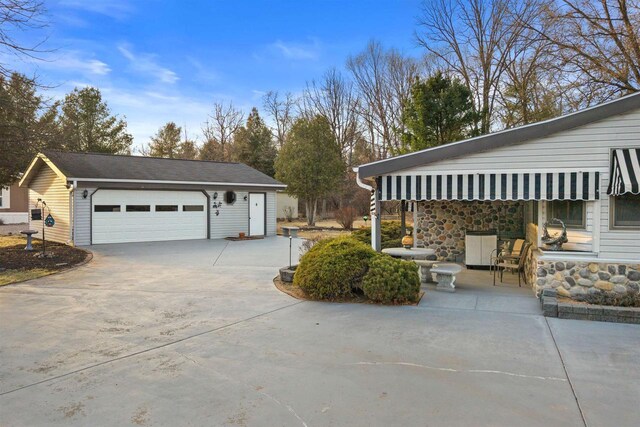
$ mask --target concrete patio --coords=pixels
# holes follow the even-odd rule
[[[544,319],[530,290],[509,284],[493,288],[488,271],[476,284],[462,272],[456,294],[428,291],[419,306],[386,306],[301,302],[277,291],[271,282],[278,268],[288,263],[288,238],[270,238],[250,242],[196,241],[94,246],[95,258],[90,264],[66,273],[0,289],[0,426],[79,425],[266,425],[306,426],[325,425],[407,425],[634,426],[640,423],[637,401],[640,395],[640,326],[552,319]]]

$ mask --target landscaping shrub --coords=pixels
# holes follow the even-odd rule
[[[322,235],[318,234],[304,239],[303,243],[300,247],[300,255],[304,255],[306,253],[314,246],[323,239]]]
[[[386,255],[378,254],[371,260],[369,269],[362,282],[362,288],[366,297],[373,301],[383,303],[397,303],[414,302],[418,299],[420,288],[420,279],[418,273],[418,266],[412,262],[395,259]]]
[[[363,277],[367,271],[370,259],[377,255],[370,246],[349,237],[340,237],[331,239],[322,240],[314,245],[301,259],[294,278],[294,285],[298,286],[314,299],[332,299],[346,296],[351,294],[354,288],[359,288]]]
[[[623,295],[612,293],[599,293],[595,294],[588,294],[577,296],[576,300],[582,301],[590,304],[623,307],[640,307],[640,294],[635,293],[635,294],[630,293]]]
[[[292,222],[293,220],[293,207],[289,206],[288,206],[283,209],[284,216],[285,215],[286,222]]]
[[[401,247],[402,245],[401,241],[403,236],[401,232],[401,225],[399,221],[383,221],[381,224],[381,245],[382,249],[393,247]],[[371,245],[371,227],[359,229],[353,232],[351,236],[362,242]],[[407,226],[406,229],[408,232],[412,232],[412,227]]]
[[[344,229],[349,230],[353,230],[353,224],[356,218],[357,214],[356,209],[352,207],[349,206],[339,209],[335,212],[335,219]]]

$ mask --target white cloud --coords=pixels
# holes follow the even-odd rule
[[[104,76],[111,72],[111,68],[105,62],[95,59],[88,59],[82,58],[80,54],[76,52],[68,52],[61,56],[50,61],[41,62],[41,65],[46,68],[50,68],[59,69],[78,72],[84,74],[88,74]]]
[[[270,49],[275,51],[286,58],[296,60],[315,60],[319,59],[322,45],[318,39],[313,38],[310,42],[304,43],[286,42],[279,40],[269,45]]]
[[[156,61],[157,55],[149,54],[136,54],[131,46],[127,44],[119,44],[118,49],[123,56],[130,61],[132,69],[141,74],[151,76],[163,83],[173,84],[179,80],[178,76],[174,71],[160,65]]]
[[[63,7],[104,15],[115,19],[122,20],[130,16],[134,12],[134,8],[130,2],[125,0],[62,0],[59,4]]]

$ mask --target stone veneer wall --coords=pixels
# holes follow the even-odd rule
[[[591,262],[579,261],[581,262],[563,261],[541,260],[536,257],[537,267],[533,276],[534,289],[538,295],[544,289],[555,289],[558,295],[573,298],[590,293],[614,293],[620,295],[631,293],[638,293],[640,289],[640,264],[612,263],[599,263],[595,260]],[[533,272],[533,268],[529,271]]]
[[[438,260],[459,261],[463,258],[465,246],[465,230],[476,230],[499,229],[501,238],[515,238],[524,236],[524,202],[478,201],[423,201],[418,203],[417,224],[417,246],[435,249]]]

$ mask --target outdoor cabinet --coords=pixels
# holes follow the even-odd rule
[[[467,231],[465,238],[465,265],[473,267],[487,267],[491,265],[491,258],[497,247],[497,235],[495,232],[487,231]]]

